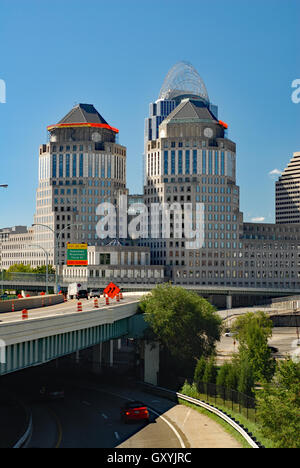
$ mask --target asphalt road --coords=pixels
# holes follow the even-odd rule
[[[71,300],[65,303],[55,305],[41,308],[33,309],[28,310],[28,320],[43,318],[53,316],[57,316],[70,314],[77,313],[82,313],[87,312],[92,310],[106,310],[110,307],[115,307],[119,305],[135,302],[143,295],[128,295],[124,294],[124,299],[117,303],[116,299],[109,300],[109,305],[105,305],[105,300],[102,296],[98,301],[99,308],[95,309],[94,304],[94,299],[90,299],[88,300],[84,299],[80,301],[82,305],[82,312],[78,312],[77,307],[78,300]],[[15,322],[22,321],[22,311],[17,312],[1,313],[0,316],[0,328],[2,323],[11,323]]]
[[[68,378],[64,386],[66,397],[62,400],[39,402],[30,402],[33,418],[33,431],[29,448],[113,448],[118,447],[169,448],[181,448],[185,446],[182,437],[163,416],[158,415],[160,405],[156,403],[156,412],[151,412],[150,424],[140,423],[123,423],[120,418],[120,410],[127,399],[136,399],[136,392],[131,392],[123,389],[119,394],[114,387],[104,387],[100,389],[99,385],[95,386],[88,384],[71,382]],[[164,406],[169,408],[174,405],[166,400]]]
[[[295,351],[294,343],[297,338],[296,328],[292,327],[274,327],[272,330],[272,336],[268,342],[270,346],[278,348],[278,353],[274,353],[274,357],[280,357],[289,356]],[[231,357],[232,353],[237,352],[238,348],[238,344],[234,337],[225,337],[224,334],[221,338],[220,342],[217,343],[217,352],[219,360],[225,359]]]
[[[121,385],[116,381],[109,384],[106,377],[100,376],[88,376],[84,373],[72,374],[59,371],[43,366],[7,376],[4,380],[6,385],[18,392],[18,396],[31,408],[33,420],[33,430],[29,448],[129,448],[180,449],[197,447],[210,448],[220,448],[224,447],[239,448],[239,443],[218,424],[206,416],[184,405],[179,405],[169,400],[145,392],[133,384],[129,386]],[[127,400],[138,400],[146,404],[150,412],[150,424],[135,422],[127,424],[121,421],[120,410]],[[41,401],[37,398],[40,386],[35,383],[40,381],[42,376],[49,378],[61,389],[62,385],[65,391],[64,399],[52,401]]]

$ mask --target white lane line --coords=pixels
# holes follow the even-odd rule
[[[174,433],[178,439],[182,448],[186,448],[183,440],[178,432],[174,426],[164,417],[159,413],[154,410],[147,405],[150,412],[151,411],[152,412],[162,419],[171,429]],[[125,400],[130,401],[136,401],[134,400],[126,397],[117,393],[103,390],[98,390],[99,392],[106,393],[113,395]]]
[[[82,401],[82,405],[83,404],[87,406],[91,406],[91,403],[87,401]]]
[[[114,433],[117,440],[120,440],[120,436],[119,436],[118,432],[116,432]]]
[[[183,440],[178,432],[174,426],[163,416],[154,410],[152,408],[148,407],[150,412],[152,412],[162,419],[171,429],[177,437],[180,443],[181,447],[182,448],[186,448]]]
[[[186,421],[188,418],[190,414],[191,410],[190,408],[184,420],[183,425],[184,426],[185,425]]]

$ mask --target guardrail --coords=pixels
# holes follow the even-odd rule
[[[263,446],[256,440],[254,436],[250,433],[239,423],[233,418],[228,415],[217,408],[202,401],[185,395],[178,392],[172,391],[167,389],[142,382],[139,383],[147,390],[154,393],[157,392],[168,398],[170,398],[174,401],[180,399],[198,406],[202,407],[207,410],[215,414],[219,417],[225,421],[239,433],[247,442],[253,448],[263,448]]]
[[[32,423],[32,415],[30,412],[29,416],[28,425],[25,432],[24,433],[20,438],[14,445],[12,448],[26,448],[26,447],[30,441],[32,433],[33,426]]]

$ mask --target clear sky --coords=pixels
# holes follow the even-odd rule
[[[177,62],[183,60],[191,62],[205,82],[211,101],[219,106],[219,118],[229,124],[229,137],[237,143],[237,182],[241,189],[241,209],[244,213],[244,219],[264,218],[266,222],[274,222],[274,178],[269,173],[275,169],[283,171],[293,152],[300,151],[300,104],[291,102],[292,81],[300,77],[300,0],[113,0],[0,0],[0,79],[6,82],[6,104],[0,104],[0,183],[9,183],[9,190],[0,189],[0,227],[22,224],[32,225],[35,206],[35,192],[38,180],[38,146],[47,141],[46,126],[57,122],[78,102],[93,104],[108,122],[120,130],[120,143],[127,146],[127,184],[131,193],[142,192],[144,120],[148,113],[149,103],[156,100],[165,76],[170,68]]]

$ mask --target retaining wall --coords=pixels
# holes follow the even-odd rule
[[[63,295],[59,294],[58,295],[36,296],[28,298],[16,299],[5,301],[0,301],[0,313],[5,313],[15,311],[20,311],[24,309],[30,309],[39,308],[45,306],[55,305],[64,302]]]

